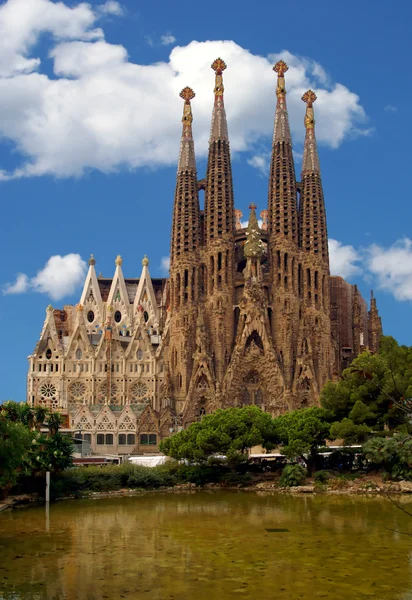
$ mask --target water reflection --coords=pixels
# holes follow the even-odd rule
[[[108,500],[63,502],[51,506],[49,518],[42,507],[0,514],[0,599],[15,600],[42,599],[89,600],[122,598],[164,600],[168,599],[225,600],[239,595],[246,599],[270,599],[307,600],[322,596],[331,600],[373,598],[381,600],[405,600],[410,597],[411,581],[410,556],[412,538],[398,532],[412,532],[412,520],[381,498],[353,498],[342,496],[295,497],[245,493],[202,493],[189,495],[157,494]],[[289,529],[286,533],[268,533],[266,529]]]

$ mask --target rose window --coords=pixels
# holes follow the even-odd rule
[[[101,385],[101,395],[103,398],[103,399],[107,398],[108,393],[107,395],[108,388],[106,383],[105,383]],[[111,399],[115,398],[117,393],[117,387],[115,384],[111,384],[110,387],[110,395]]]
[[[69,391],[71,398],[76,399],[82,399],[84,396],[86,392],[86,387],[84,383],[80,382],[75,382],[70,385]]]
[[[53,384],[49,383],[45,383],[41,386],[40,391],[40,393],[43,398],[54,398],[56,394],[56,388]]]
[[[149,391],[148,387],[145,383],[141,382],[136,382],[131,388],[131,395],[133,400],[138,400],[143,398],[147,395]]]

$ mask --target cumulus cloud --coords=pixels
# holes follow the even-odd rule
[[[170,256],[165,256],[161,258],[160,269],[163,272],[161,273],[167,274],[169,273],[170,265]]]
[[[386,248],[376,244],[371,245],[367,250],[366,262],[369,271],[376,279],[379,287],[392,293],[397,300],[412,300],[412,239],[406,238],[399,240],[389,247]]]
[[[271,68],[274,60],[282,56],[290,66],[287,76],[288,104],[292,131],[296,142],[302,141],[304,106],[299,97],[309,87],[314,87],[318,96],[316,107],[318,143],[337,148],[347,136],[363,133],[362,125],[366,118],[358,96],[340,83],[333,83],[318,63],[286,51],[269,57],[256,55],[232,41],[194,41],[187,45],[174,47],[166,61],[145,65],[130,62],[126,47],[107,43],[98,22],[103,14],[121,14],[117,2],[106,2],[100,5],[81,3],[73,6],[49,0],[8,0],[0,9],[0,136],[10,141],[23,160],[14,172],[0,172],[3,179],[51,174],[60,177],[79,176],[89,169],[97,169],[106,173],[122,168],[154,167],[176,163],[181,124],[182,100],[177,96],[183,87],[190,85],[197,92],[193,104],[196,151],[198,156],[206,155],[210,124],[214,82],[210,64],[220,54],[229,65],[225,75],[226,103],[232,151],[261,154],[256,150],[271,139],[276,98],[275,93],[276,79]],[[49,56],[53,66],[53,78],[42,72],[42,61],[36,54],[37,42],[45,32],[52,45]]]
[[[17,273],[16,280],[13,284],[9,283],[4,286],[3,295],[13,294],[17,294],[24,293],[28,290],[30,286],[30,282],[28,276],[22,273]]]
[[[262,176],[267,176],[269,172],[270,158],[270,153],[264,153],[260,154],[256,154],[246,161],[251,166],[255,168],[260,172]]]
[[[331,275],[340,276],[344,278],[349,278],[362,273],[362,269],[359,265],[362,257],[360,253],[351,245],[345,245],[340,241],[333,239],[329,239],[328,242],[329,247],[330,269]]]
[[[99,10],[102,14],[118,16],[123,16],[125,12],[125,11],[122,5],[118,2],[114,0],[107,0],[104,4],[99,7],[98,8],[98,12]]]
[[[20,294],[30,291],[48,294],[54,300],[58,300],[75,292],[76,288],[82,284],[84,280],[86,269],[86,263],[81,259],[80,255],[71,253],[64,256],[57,255],[50,257],[45,265],[34,277],[30,278],[25,274],[21,273],[18,274],[14,283],[5,285],[3,289],[3,295],[14,294]]]
[[[173,35],[169,33],[161,36],[160,41],[160,43],[164,46],[171,45],[175,43],[176,41],[176,37]]]

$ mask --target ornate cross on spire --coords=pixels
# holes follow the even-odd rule
[[[249,206],[248,208],[251,210],[256,210],[257,206],[252,202]]]
[[[190,101],[195,97],[194,91],[189,87],[185,87],[180,93],[180,97],[185,101],[182,120],[182,123],[185,124],[191,125],[193,118]]]
[[[222,74],[227,67],[226,63],[220,58],[218,58],[212,63],[211,67],[215,72],[215,87],[214,89],[215,97],[223,96],[224,90]]]
[[[313,104],[317,98],[316,94],[312,90],[308,90],[302,97],[302,101],[306,103],[306,112],[304,122],[305,127],[307,130],[314,129],[315,121],[314,117]]]
[[[282,60],[280,60],[274,65],[273,69],[278,75],[277,85],[276,92],[277,97],[280,102],[285,99],[286,93],[284,74],[287,72],[288,68],[287,64]]]
[[[287,72],[289,68],[286,63],[282,60],[280,60],[274,65],[273,70],[277,73],[279,77],[283,77],[283,75]]]

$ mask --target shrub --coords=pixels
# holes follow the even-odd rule
[[[330,479],[330,475],[327,471],[321,470],[316,473],[314,477],[316,483],[326,484],[329,479]]]
[[[298,486],[302,484],[307,476],[307,472],[305,468],[300,465],[296,464],[286,465],[283,470],[279,482],[282,487],[289,487]]]

